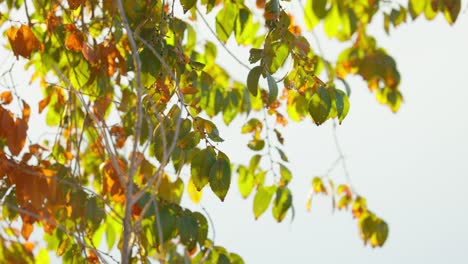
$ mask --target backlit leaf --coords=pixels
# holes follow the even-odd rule
[[[326,121],[330,112],[331,108],[331,99],[328,93],[326,88],[322,86],[320,86],[317,91],[311,98],[309,102],[309,112],[312,118],[317,125],[320,125]]]
[[[202,150],[196,153],[192,159],[191,166],[191,179],[199,192],[204,186],[208,184],[209,180],[210,171],[212,166],[216,160],[216,156],[213,149],[210,147]]]
[[[229,158],[223,153],[219,152],[216,160],[213,164],[210,170],[209,176],[209,180],[210,186],[212,190],[218,197],[222,201],[223,201],[229,189],[231,180],[231,170]]]
[[[259,187],[256,194],[255,194],[253,206],[253,210],[255,218],[256,219],[257,219],[267,210],[269,206],[274,193],[276,192],[277,188],[277,186],[273,185],[271,186],[263,186]]]
[[[279,187],[276,192],[276,196],[273,203],[273,207],[272,212],[275,219],[279,222],[281,222],[284,218],[287,212],[291,206],[292,204],[292,195],[289,189],[285,187]]]
[[[181,2],[180,2],[183,8],[184,13],[185,13],[189,10],[196,5],[197,1],[198,0],[181,0]]]

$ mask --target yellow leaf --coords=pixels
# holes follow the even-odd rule
[[[196,204],[197,204],[200,202],[202,195],[202,191],[198,191],[193,182],[191,178],[190,179],[188,183],[187,190],[187,191],[191,200]]]

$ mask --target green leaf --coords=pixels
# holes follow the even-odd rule
[[[255,138],[250,141],[247,146],[252,150],[257,151],[259,151],[263,149],[265,145],[265,141],[261,139],[257,139]]]
[[[196,245],[198,237],[198,222],[196,217],[191,213],[187,211],[182,215],[182,216],[177,219],[177,228],[179,231],[180,240],[187,248],[190,251],[194,249]]]
[[[263,127],[263,123],[259,120],[256,118],[252,118],[241,128],[241,132],[242,134],[249,133],[257,131],[261,131]]]
[[[271,186],[263,186],[259,187],[256,194],[254,198],[253,209],[255,219],[258,219],[268,208],[274,193],[277,189],[277,186],[273,185]]]
[[[287,162],[289,161],[285,153],[280,148],[276,147],[276,151],[277,150],[279,154],[281,159],[286,162]]]
[[[276,192],[276,197],[274,201],[273,206],[272,212],[275,219],[279,222],[281,222],[284,218],[287,212],[291,206],[292,204],[292,195],[289,189],[285,187],[280,187]]]
[[[194,212],[193,215],[197,220],[198,222],[198,232],[197,241],[199,244],[200,245],[204,245],[206,238],[207,240],[208,230],[208,223],[206,218],[202,214],[198,212]]]
[[[208,184],[210,176],[210,171],[212,166],[216,160],[216,156],[212,147],[207,147],[207,148],[196,153],[192,160],[191,165],[191,174],[193,182],[199,192],[204,186]]]
[[[262,68],[261,66],[257,66],[253,68],[252,68],[248,74],[247,79],[247,87],[249,91],[253,96],[257,96],[258,92],[258,84],[260,76],[262,72]]]
[[[316,1],[314,0],[307,0],[307,1],[304,8],[304,18],[307,29],[310,30],[314,28],[320,21],[320,18],[316,16],[316,15],[313,10],[313,3]]]
[[[377,219],[375,222],[375,231],[372,235],[370,241],[371,239],[371,245],[375,247],[376,246],[383,246],[388,236],[389,229],[387,223],[381,219]]]
[[[327,4],[327,0],[313,0],[312,3],[312,8],[314,13],[319,19],[323,19],[327,14],[326,6]]]
[[[222,42],[226,43],[229,37],[232,33],[234,29],[237,15],[238,17],[239,10],[237,5],[228,1],[224,3],[224,7],[220,10],[216,17],[216,32],[218,37]]]
[[[290,170],[285,166],[282,164],[280,164],[280,173],[281,177],[280,181],[281,185],[286,185],[290,182],[292,178],[292,174]]]
[[[160,242],[159,236],[159,232],[161,231],[162,235],[162,240],[163,242],[167,241],[172,238],[176,235],[177,222],[177,218],[175,210],[172,206],[163,206],[158,209],[158,214],[161,230],[160,230],[156,219],[153,224],[153,229],[155,233],[155,241],[158,246]]]
[[[238,185],[240,193],[243,198],[247,198],[249,196],[253,189],[255,185],[254,176],[252,172],[253,171],[248,170],[243,166],[239,166],[238,170]]]
[[[311,98],[309,102],[309,112],[312,118],[317,125],[320,125],[326,121],[330,112],[331,108],[331,99],[326,88],[322,86],[320,86],[317,91]]]
[[[336,111],[337,109],[339,123],[341,124],[344,119],[347,115],[349,111],[350,104],[348,98],[348,97],[343,91],[336,89],[334,89],[334,93],[336,104]]]
[[[263,53],[263,49],[257,49],[253,48],[248,52],[250,52],[249,61],[252,65],[253,64],[259,61],[262,57]]]
[[[221,201],[223,201],[229,189],[231,180],[231,170],[229,158],[223,153],[219,151],[217,161],[212,165],[209,176],[209,180],[210,186],[213,192],[219,197]]]
[[[249,167],[248,170],[253,173],[255,172],[255,171],[258,167],[260,161],[262,157],[261,155],[257,154],[253,156],[252,157],[249,163]]]
[[[89,225],[91,225],[93,229],[97,228],[98,227],[105,216],[104,204],[102,200],[97,198],[95,195],[88,200],[86,207],[86,219]]]
[[[426,8],[427,1],[417,0],[410,0],[408,4],[408,8],[412,18],[414,19],[419,16],[423,11],[424,13],[425,6]]]
[[[267,80],[269,89],[268,102],[269,105],[275,101],[277,99],[278,95],[278,87],[274,78],[268,73],[267,74]]]

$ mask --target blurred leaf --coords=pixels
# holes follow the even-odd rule
[[[260,186],[258,189],[256,194],[254,198],[253,208],[255,219],[258,219],[268,208],[274,193],[276,192],[277,188],[278,187],[274,185],[272,186]]]

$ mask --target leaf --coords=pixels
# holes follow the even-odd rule
[[[453,24],[456,21],[461,9],[461,0],[443,0],[444,5],[445,4],[443,12],[446,19],[449,24]]]
[[[372,246],[374,247],[379,246],[379,247],[383,246],[388,236],[389,229],[387,223],[381,219],[377,219],[374,223],[375,227],[375,231],[372,235],[370,241]]]
[[[209,180],[210,186],[213,192],[219,197],[221,201],[223,201],[229,189],[231,180],[231,170],[229,158],[223,153],[219,152],[216,162],[212,165],[209,176]]]
[[[311,98],[309,102],[309,112],[314,121],[317,125],[320,125],[324,123],[327,119],[331,109],[331,99],[327,91],[327,89],[322,86],[320,86],[317,91]]]
[[[154,221],[153,227],[155,234],[156,244],[160,244],[159,234],[161,231],[163,237],[162,241],[165,242],[172,238],[176,236],[176,229],[179,225],[177,216],[175,211],[172,206],[167,205],[159,208],[158,213],[161,230],[159,229],[157,221]]]
[[[70,34],[69,34],[67,38],[66,37],[65,46],[66,48],[72,51],[79,52],[81,52],[83,48],[83,37],[81,33],[79,32],[74,32]]]
[[[197,241],[200,245],[204,245],[206,238],[207,240],[208,230],[208,222],[206,218],[202,214],[198,212],[194,212],[193,215],[197,220],[198,224],[198,234]]]
[[[283,164],[279,164],[280,168],[280,176],[281,174],[280,184],[281,186],[285,186],[286,185],[291,181],[292,177],[291,171],[285,166]]]
[[[78,7],[84,3],[84,0],[67,0],[68,4],[70,8],[70,9],[74,10],[78,8]]]
[[[289,161],[286,155],[283,150],[279,149],[281,148],[276,147],[276,151],[277,150],[279,154],[281,159],[285,162],[288,162]]]
[[[87,202],[86,209],[86,219],[88,223],[89,224],[94,228],[98,228],[105,215],[104,204],[102,200],[97,198],[98,197],[94,196],[90,198],[89,198]]]
[[[263,123],[259,120],[256,118],[251,118],[247,123],[242,126],[241,131],[242,134],[249,133],[257,131],[261,131],[263,127]]]
[[[307,29],[310,30],[314,28],[320,21],[320,18],[316,16],[313,10],[313,5],[315,1],[316,0],[307,0],[307,1],[304,8],[304,18]]]
[[[348,97],[343,91],[336,89],[334,89],[334,93],[336,104],[336,108],[338,115],[339,124],[341,124],[344,119],[347,115],[349,111],[350,104],[349,103]]]
[[[5,91],[1,93],[0,94],[0,104],[8,105],[13,99],[11,92],[12,91]]]
[[[252,150],[257,151],[259,151],[263,149],[265,145],[265,141],[260,139],[252,139],[248,144],[247,146]]]
[[[262,67],[260,66],[256,66],[249,71],[247,78],[247,87],[249,91],[253,96],[257,96],[258,92],[258,84],[260,76],[262,72]]]
[[[312,3],[312,8],[314,13],[319,19],[323,19],[327,14],[328,11],[326,10],[327,0],[313,0]]]
[[[424,12],[427,2],[428,1],[414,0],[410,0],[408,4],[408,8],[413,19],[414,19],[419,16],[422,12]]]
[[[241,195],[244,199],[248,197],[252,191],[255,185],[254,177],[253,173],[249,170],[248,170],[243,166],[239,166],[238,171],[237,169],[238,175],[238,185]]]
[[[258,167],[260,161],[262,157],[261,155],[257,154],[253,156],[252,157],[249,163],[248,171],[253,172],[251,173],[255,172]]]
[[[216,157],[214,151],[211,147],[209,147],[196,153],[192,159],[191,166],[191,178],[198,191],[202,190],[203,187],[208,184],[209,180],[210,171],[212,166],[216,160]]]
[[[263,49],[257,49],[253,48],[248,52],[250,53],[249,60],[250,63],[253,64],[257,62],[262,58],[263,54]]]
[[[6,33],[11,46],[14,53],[16,57],[21,56],[25,58],[29,59],[33,51],[43,50],[43,45],[36,37],[32,31],[31,28],[25,25],[21,25],[19,29],[15,27],[9,28]]]
[[[263,186],[259,187],[256,194],[254,198],[253,208],[255,219],[258,219],[268,208],[274,193],[277,189],[277,186],[273,185],[271,186]]]
[[[19,154],[23,148],[26,142],[26,139],[28,126],[25,120],[21,119],[22,118],[17,118],[8,134],[7,139],[7,145],[10,151],[14,156],[19,155]],[[3,122],[2,125],[3,127]]]
[[[197,1],[198,0],[181,0],[180,2],[183,8],[184,13],[185,13],[189,10],[196,5]]]
[[[177,218],[177,228],[179,231],[180,239],[181,241],[187,248],[190,251],[195,248],[197,242],[198,234],[198,223],[197,218],[195,218],[192,214],[188,212],[184,212],[184,213],[181,217]]]
[[[292,204],[292,195],[289,189],[285,187],[281,187],[277,189],[276,193],[276,197],[273,204],[273,208],[272,210],[274,218],[279,222],[281,222],[284,218],[287,212],[291,206]]]
[[[224,43],[226,43],[229,37],[232,33],[234,30],[235,23],[239,10],[236,4],[232,3],[228,1],[224,3],[224,6],[219,12],[216,16],[216,33],[219,39]]]
[[[191,200],[196,204],[197,204],[200,202],[202,195],[202,191],[198,191],[196,188],[195,184],[193,182],[192,178],[190,178],[187,187],[187,191]]]
[[[314,191],[316,193],[320,193],[327,194],[327,191],[323,182],[321,178],[319,177],[314,177],[312,181],[313,192]]]
[[[268,100],[268,105],[269,105],[275,101],[277,99],[278,95],[278,87],[274,78],[268,73],[267,74],[267,80],[269,89]]]

